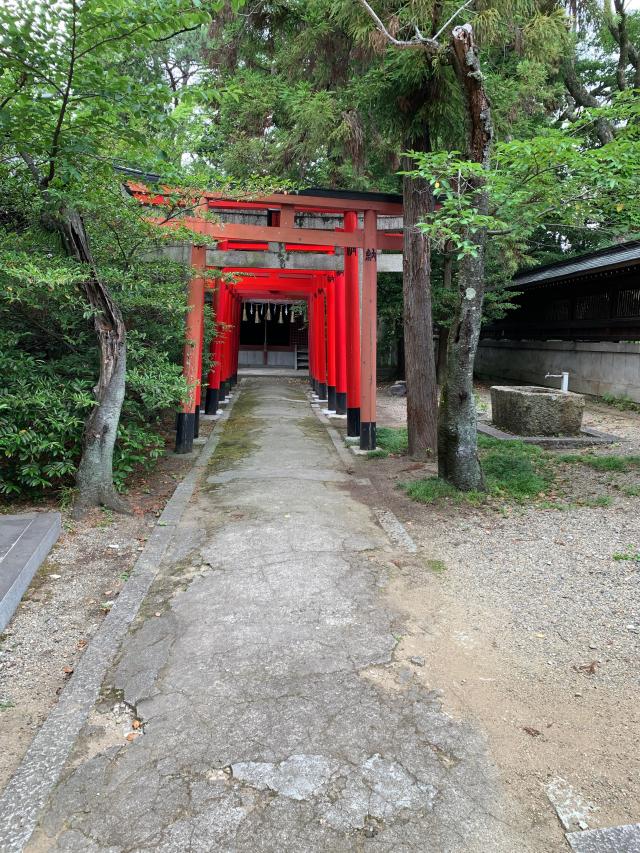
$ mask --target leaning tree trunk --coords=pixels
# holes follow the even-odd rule
[[[97,273],[84,223],[78,211],[64,209],[56,223],[69,255],[87,266],[89,274],[81,285],[93,313],[100,358],[100,372],[98,381],[94,388],[96,403],[85,423],[82,453],[76,477],[78,494],[74,508],[74,516],[79,518],[88,508],[101,505],[119,511],[127,511],[127,507],[115,490],[113,482],[113,456],[119,420],[125,392],[126,366],[126,331],[121,312]]]
[[[403,181],[404,246],[403,254],[404,346],[407,404],[408,447],[410,456],[420,459],[435,457],[437,450],[437,393],[433,337],[431,286],[431,259],[429,238],[417,226],[433,208],[433,195],[430,185],[426,180],[405,175]],[[402,166],[408,171],[414,165],[406,159]]]
[[[473,373],[475,357],[480,333],[485,284],[484,253],[486,234],[484,228],[465,236],[475,244],[476,256],[467,255],[461,262],[458,275],[459,293],[459,305],[458,314],[450,329],[444,386],[442,390],[438,422],[438,475],[464,491],[484,489],[484,481],[477,451],[477,420],[473,388]],[[489,101],[486,93],[471,25],[454,27],[451,38],[453,66],[464,95],[467,111],[469,134],[469,158],[489,169],[493,130]],[[488,214],[488,195],[481,182],[475,188],[475,206],[479,214]]]

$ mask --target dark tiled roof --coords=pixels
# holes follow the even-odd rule
[[[591,273],[640,264],[640,240],[633,240],[563,261],[551,264],[518,274],[514,278],[514,285],[518,286],[540,284],[580,277]]]

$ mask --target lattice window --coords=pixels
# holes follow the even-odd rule
[[[619,291],[615,315],[617,317],[640,317],[640,288],[632,288]]]
[[[610,296],[608,292],[604,292],[578,296],[575,303],[575,320],[598,319],[608,319],[609,313]]]
[[[555,322],[568,321],[570,318],[570,299],[557,299],[548,303],[545,308],[545,314],[544,319],[548,322]]]

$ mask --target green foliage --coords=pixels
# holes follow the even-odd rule
[[[640,134],[638,130],[640,102],[622,92],[607,108],[591,110],[569,128],[545,128],[531,138],[501,142],[496,145],[490,171],[486,175],[477,163],[465,160],[457,151],[425,153],[411,152],[417,168],[410,173],[428,179],[437,194],[440,206],[423,222],[422,228],[440,249],[451,246],[459,259],[478,251],[469,236],[483,229],[491,236],[493,245],[508,256],[521,251],[540,229],[582,229],[598,235],[603,242],[633,234],[640,230],[640,199],[636,190],[640,183]],[[589,147],[588,138],[591,125],[604,115],[618,126],[618,132],[610,142],[599,147]],[[480,184],[487,190],[490,200],[490,214],[479,213],[477,207],[477,188]]]
[[[0,455],[3,473],[0,482],[0,493],[6,497],[28,493],[37,493],[67,480],[73,474],[80,449],[84,418],[93,405],[90,381],[76,378],[68,381],[56,372],[55,367],[20,349],[21,339],[25,336],[0,330]]]
[[[119,490],[123,490],[129,477],[138,469],[146,470],[152,467],[164,450],[164,442],[161,437],[138,423],[125,421],[120,422],[114,458],[114,483]]]
[[[92,391],[99,373],[92,313],[84,297],[82,283],[95,272],[67,257],[52,222],[67,208],[78,212],[86,224],[97,273],[123,312],[128,334],[127,390],[114,458],[115,481],[120,489],[135,468],[153,463],[163,443],[154,430],[162,413],[175,407],[186,391],[180,366],[188,269],[155,256],[168,235],[143,219],[147,212],[122,190],[123,176],[114,171],[115,164],[148,170],[181,187],[213,186],[219,177],[195,155],[207,126],[203,109],[217,99],[215,82],[197,55],[212,14],[221,8],[222,2],[169,0],[115,0],[109,4],[19,1],[0,8],[0,136],[4,155],[0,162],[0,444],[3,494],[37,496],[50,489],[59,489],[66,500],[80,454],[84,420],[94,404]],[[163,213],[176,220],[185,210],[172,198]]]
[[[62,489],[72,482],[81,449],[84,420],[94,404],[91,377],[92,371],[75,358],[44,361],[24,349],[28,336],[8,333],[0,329],[0,465],[2,469],[0,496],[6,499],[25,496],[36,497],[54,489]],[[127,415],[120,423],[114,463],[114,479],[119,489],[124,488],[127,478],[138,466],[146,468],[156,460],[164,447],[163,440],[139,419],[143,416],[150,418],[156,406],[144,409],[131,401]],[[163,385],[161,376],[157,386],[162,395]]]
[[[606,404],[612,406],[621,411],[625,411],[640,412],[640,404],[628,397],[624,396],[618,396],[611,394],[603,394],[602,399]]]
[[[80,454],[85,419],[95,402],[91,390],[96,379],[98,360],[90,313],[77,286],[84,268],[65,257],[51,235],[33,226],[17,231],[10,227],[0,228],[0,455],[2,459],[1,492],[6,496],[38,496],[52,489],[66,489],[72,482]],[[155,239],[129,200],[115,205],[112,196],[105,191],[100,212],[90,223],[95,258],[124,314],[129,331],[126,396],[114,460],[114,476],[119,489],[135,467],[154,461],[162,444],[153,427],[163,412],[176,406],[185,391],[180,364],[183,333],[186,269],[167,260],[141,260],[141,256],[154,249]],[[6,182],[5,210],[18,216],[19,204],[14,185]]]

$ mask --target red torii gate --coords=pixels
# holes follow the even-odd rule
[[[347,415],[347,435],[359,437],[361,449],[376,448],[376,304],[378,257],[380,250],[402,250],[402,234],[377,230],[378,216],[402,216],[401,198],[384,194],[315,190],[294,194],[272,194],[249,200],[230,200],[217,193],[204,193],[196,206],[199,211],[267,212],[267,225],[254,225],[236,221],[213,223],[199,215],[161,222],[168,227],[184,225],[203,236],[203,242],[191,244],[190,263],[197,273],[189,282],[183,369],[190,390],[177,419],[176,452],[189,452],[198,433],[202,383],[201,370],[206,289],[212,290],[212,308],[219,331],[210,345],[213,365],[206,376],[205,413],[214,414],[237,380],[240,323],[243,299],[282,299],[307,302],[309,326],[309,370],[311,385],[321,400],[328,400],[328,408]],[[337,229],[296,227],[295,214],[330,215],[341,217]],[[165,205],[165,196],[150,192],[145,185],[129,183],[129,191],[146,205]],[[344,256],[314,269],[313,264],[322,262],[319,253],[334,255],[336,248],[344,250]],[[210,252],[215,257],[207,259],[207,242],[225,248]],[[239,273],[237,281],[229,283],[220,273]],[[273,253],[274,243],[280,254],[280,265],[274,268]],[[253,257],[253,266],[243,266],[244,253]],[[359,270],[358,249],[364,262]]]

